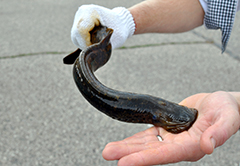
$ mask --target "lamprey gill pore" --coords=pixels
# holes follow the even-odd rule
[[[65,57],[63,61],[66,64],[74,64],[73,69],[73,77],[78,88],[87,101],[92,104],[95,108],[114,119],[126,122],[137,123],[143,123],[152,124],[156,126],[161,127],[172,133],[179,133],[189,129],[196,120],[198,113],[196,109],[183,106],[153,96],[133,93],[118,91],[105,86],[95,77],[94,72],[105,64],[110,58],[112,49],[111,47],[110,40],[113,30],[100,25],[95,27],[90,33],[91,35],[91,42],[95,43],[82,51],[79,49]]]

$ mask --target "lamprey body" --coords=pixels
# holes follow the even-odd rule
[[[73,69],[73,77],[78,88],[87,101],[92,104],[95,108],[114,119],[126,122],[137,123],[143,123],[152,124],[156,126],[161,127],[172,133],[179,133],[189,129],[196,119],[198,114],[197,109],[189,108],[153,96],[133,93],[123,92],[111,89],[105,86],[95,77],[94,72],[108,61],[111,55],[111,49],[110,38],[113,32],[114,31],[102,26],[92,31],[92,43],[97,43],[90,46],[85,50],[81,51],[79,49],[65,58],[63,62],[71,64],[75,61]]]

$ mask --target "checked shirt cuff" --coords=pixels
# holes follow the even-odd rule
[[[235,15],[237,10],[238,0],[205,0],[207,3],[207,10],[205,11],[204,22],[206,28],[211,29],[221,29],[222,33],[222,52],[224,52],[226,48],[228,40],[229,40],[233,25],[235,17]]]

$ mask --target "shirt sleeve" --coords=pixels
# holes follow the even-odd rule
[[[240,0],[238,0],[237,9],[238,12],[240,9]]]
[[[201,5],[202,5],[202,7],[205,13],[206,13],[208,7],[207,6],[207,1],[205,0],[199,0]],[[239,11],[240,9],[240,0],[238,0],[237,7],[237,11]]]
[[[204,0],[199,0],[200,3],[205,13],[206,13],[207,9],[207,2]]]
[[[222,52],[224,52],[226,48],[228,41],[230,37],[231,32],[235,18],[236,13],[240,8],[240,0],[214,0],[199,0],[200,4],[201,4],[203,9],[205,13],[204,20],[204,24],[207,29],[221,29],[222,33]]]

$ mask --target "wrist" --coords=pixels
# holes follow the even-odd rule
[[[238,107],[239,117],[240,115],[240,92],[228,92],[236,99],[237,105],[238,103]],[[240,119],[239,118],[239,120],[240,120]],[[240,128],[239,129],[240,131]]]
[[[119,19],[120,19],[123,25],[125,25],[125,26],[128,31],[127,36],[128,38],[132,36],[134,34],[135,30],[135,23],[132,15],[129,10],[124,7],[118,7],[111,9],[119,15]]]
[[[135,29],[135,25],[132,14],[131,15],[130,11],[123,7],[115,7],[117,8],[113,8],[112,11],[114,13],[115,17],[113,18],[102,17],[102,19],[101,21],[108,27],[113,29],[114,31],[112,36],[110,40],[112,45],[113,50],[114,49],[119,47],[122,46],[125,41],[134,34]]]
[[[229,92],[236,100],[238,104],[239,110],[239,114],[240,112],[240,92]]]

